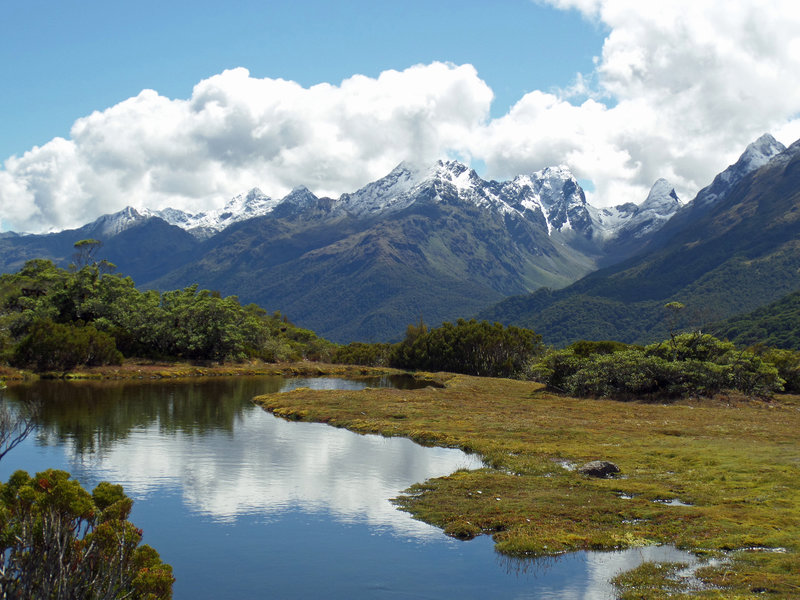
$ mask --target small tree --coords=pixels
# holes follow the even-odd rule
[[[96,256],[103,244],[98,240],[90,238],[78,241],[73,245],[75,252],[73,255],[74,265],[78,270],[86,266],[96,264]]]
[[[48,470],[31,477],[23,471],[16,471],[6,484],[0,484],[0,598],[15,598],[144,599],[151,600],[171,598],[173,580],[171,567],[162,562],[157,552],[147,545],[140,545],[142,532],[127,520],[133,503],[124,493],[121,486],[102,481],[90,495],[64,471]]]

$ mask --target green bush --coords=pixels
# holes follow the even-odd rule
[[[5,485],[0,482],[0,594],[4,598],[32,598],[131,599],[154,600],[171,598],[174,579],[170,565],[163,563],[155,550],[146,545],[140,545],[143,532],[127,520],[133,503],[124,493],[121,486],[103,482],[90,494],[64,471],[46,470],[31,477],[24,471],[16,471]]]
[[[628,349],[634,347],[629,344],[616,341],[595,341],[581,340],[572,344],[568,347],[575,355],[584,358],[594,354],[610,354]]]
[[[620,350],[611,345],[597,347],[612,350],[592,352],[595,348],[586,345],[578,346],[583,355],[578,355],[573,348],[549,352],[531,370],[532,378],[547,384],[549,388],[579,397],[601,397],[655,399],[694,396],[710,396],[725,390],[736,390],[749,395],[767,396],[782,389],[784,382],[775,366],[752,352],[736,349],[734,345],[703,334],[683,334],[663,342],[642,348],[633,346]]]
[[[348,364],[379,367],[388,365],[392,348],[391,344],[381,343],[372,344],[359,342],[353,342],[346,345],[337,347],[331,357],[332,362],[339,364]]]
[[[401,368],[431,371],[444,371],[482,376],[507,377],[518,377],[524,373],[533,357],[542,352],[541,336],[530,330],[516,327],[505,327],[498,323],[490,324],[486,321],[467,320],[459,319],[455,324],[446,322],[440,327],[428,330],[423,323],[409,326],[405,339],[393,347],[390,359],[390,365]]]
[[[776,368],[780,377],[785,380],[784,391],[791,393],[800,393],[800,351],[786,350],[772,348],[766,349],[760,348],[756,348],[751,351],[761,356],[762,360]]]
[[[28,334],[20,341],[13,354],[13,364],[25,368],[32,368],[38,371],[67,371],[79,365],[95,366],[121,363],[122,355],[116,348],[114,340],[111,336],[90,326],[86,326],[55,323],[49,320],[40,320],[33,324]]]

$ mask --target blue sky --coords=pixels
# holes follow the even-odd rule
[[[746,0],[673,0],[655,3],[638,0],[411,0],[403,2],[294,0],[277,2],[143,1],[132,3],[66,0],[11,0],[4,5],[0,28],[0,230],[41,232],[74,227],[121,208],[178,208],[192,212],[221,207],[229,198],[257,186],[276,199],[301,184],[320,195],[339,196],[387,174],[398,162],[455,158],[467,162],[488,178],[501,179],[565,164],[587,188],[589,201],[600,207],[644,200],[655,179],[666,177],[686,202],[765,131],[787,144],[800,137],[800,4],[793,0]]]
[[[491,113],[499,117],[528,91],[568,86],[578,71],[590,71],[603,43],[602,26],[584,20],[577,11],[562,11],[526,0],[453,0],[388,2],[355,0],[335,2],[321,0],[214,2],[203,0],[183,2],[145,0],[134,3],[64,0],[13,0],[0,21],[0,71],[8,93],[0,95],[0,157],[19,154],[56,136],[66,137],[75,119],[108,107],[149,88],[171,98],[187,98],[198,81],[232,67],[247,67],[253,77],[288,78],[306,86],[322,82],[337,83],[357,73],[374,77],[388,69],[401,70],[414,64],[436,61],[472,64],[496,94]]]

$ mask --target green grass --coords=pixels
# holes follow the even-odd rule
[[[408,437],[424,444],[456,447],[483,455],[488,467],[418,483],[395,500],[400,508],[456,537],[467,538],[484,532],[493,535],[498,551],[513,556],[539,556],[580,549],[611,549],[666,542],[711,556],[727,556],[726,564],[698,572],[707,589],[690,593],[699,598],[792,597],[800,595],[800,398],[785,396],[768,403],[729,396],[667,405],[567,398],[546,393],[538,384],[500,379],[439,375],[432,377],[445,387],[416,390],[370,389],[355,392],[302,390],[259,397],[256,401],[274,414],[290,419],[324,422],[358,432]],[[597,459],[611,460],[622,468],[621,478],[593,480],[565,467],[561,463],[579,464]],[[675,589],[666,571],[652,575],[642,598],[667,598]],[[786,548],[786,552],[736,552],[749,547]],[[677,499],[692,506],[671,506],[653,501]],[[640,588],[632,584],[620,587],[622,595]]]

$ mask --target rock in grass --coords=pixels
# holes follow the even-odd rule
[[[613,463],[606,461],[598,460],[589,462],[578,468],[579,472],[585,475],[593,477],[604,478],[610,477],[620,472],[619,467]]]

